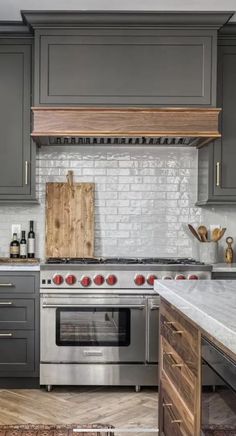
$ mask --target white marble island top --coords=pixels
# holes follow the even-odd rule
[[[154,290],[163,298],[174,306],[187,317],[205,334],[219,346],[231,355],[231,357],[236,361],[236,281],[232,280],[210,280],[188,281],[161,281],[155,280]]]

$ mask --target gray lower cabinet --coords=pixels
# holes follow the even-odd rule
[[[30,331],[14,330],[7,329],[4,333],[1,328],[0,333],[1,348],[0,359],[0,376],[12,376],[16,377],[17,374],[21,374],[23,373],[28,375],[29,373],[34,372],[35,367],[34,348],[34,331]]]
[[[230,38],[221,33],[219,40],[218,60],[218,106],[222,108],[221,125],[222,138],[207,146],[199,150],[198,183],[198,205],[236,203],[236,149],[235,145],[236,131],[236,85],[236,26],[229,25],[231,32]]]
[[[7,387],[34,386],[38,384],[39,368],[39,272],[7,272],[1,271],[0,274],[0,368],[0,386]]]
[[[35,146],[31,140],[30,135],[31,113],[31,96],[32,88],[31,84],[32,66],[32,42],[31,38],[10,38],[2,37],[0,28],[0,129],[1,133],[0,142],[0,202],[35,201]]]

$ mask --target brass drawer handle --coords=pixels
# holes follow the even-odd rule
[[[8,337],[12,337],[14,335],[11,333],[0,333],[0,338]]]
[[[181,335],[185,332],[181,330],[175,330],[177,331],[172,331],[173,334],[177,334]]]
[[[220,162],[217,162],[216,165],[216,186],[219,187],[220,187]]]
[[[170,366],[174,367],[182,367],[185,365],[182,363],[175,363]]]
[[[0,302],[0,305],[5,305],[10,306],[8,305],[13,305],[13,302]]]
[[[174,405],[171,403],[163,403],[163,407],[171,407]]]
[[[175,322],[173,321],[164,321],[164,325],[175,325]]]
[[[171,352],[164,352],[163,355],[169,355],[167,356],[172,355],[175,353]]]
[[[173,419],[175,420],[171,420],[172,425],[173,424],[178,423],[179,424],[183,422],[182,420],[178,419]]]
[[[12,287],[15,286],[11,283],[0,283],[0,287]]]

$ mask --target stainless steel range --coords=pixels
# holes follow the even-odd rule
[[[189,259],[129,258],[59,259],[52,258],[48,260],[41,268],[41,342],[40,385],[46,385],[49,391],[53,385],[135,385],[138,391],[140,385],[158,385],[158,353],[159,297],[153,291],[154,279],[211,279],[211,267]]]

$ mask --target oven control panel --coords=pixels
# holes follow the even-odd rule
[[[126,270],[112,271],[104,269],[98,270],[85,269],[79,270],[57,268],[41,270],[40,279],[41,288],[45,288],[92,289],[152,289],[155,280],[192,280],[211,279],[211,272],[208,270],[203,270],[191,268],[191,270],[184,269],[183,266],[179,266],[174,269],[167,269],[159,270],[147,269],[139,271],[135,270]]]

